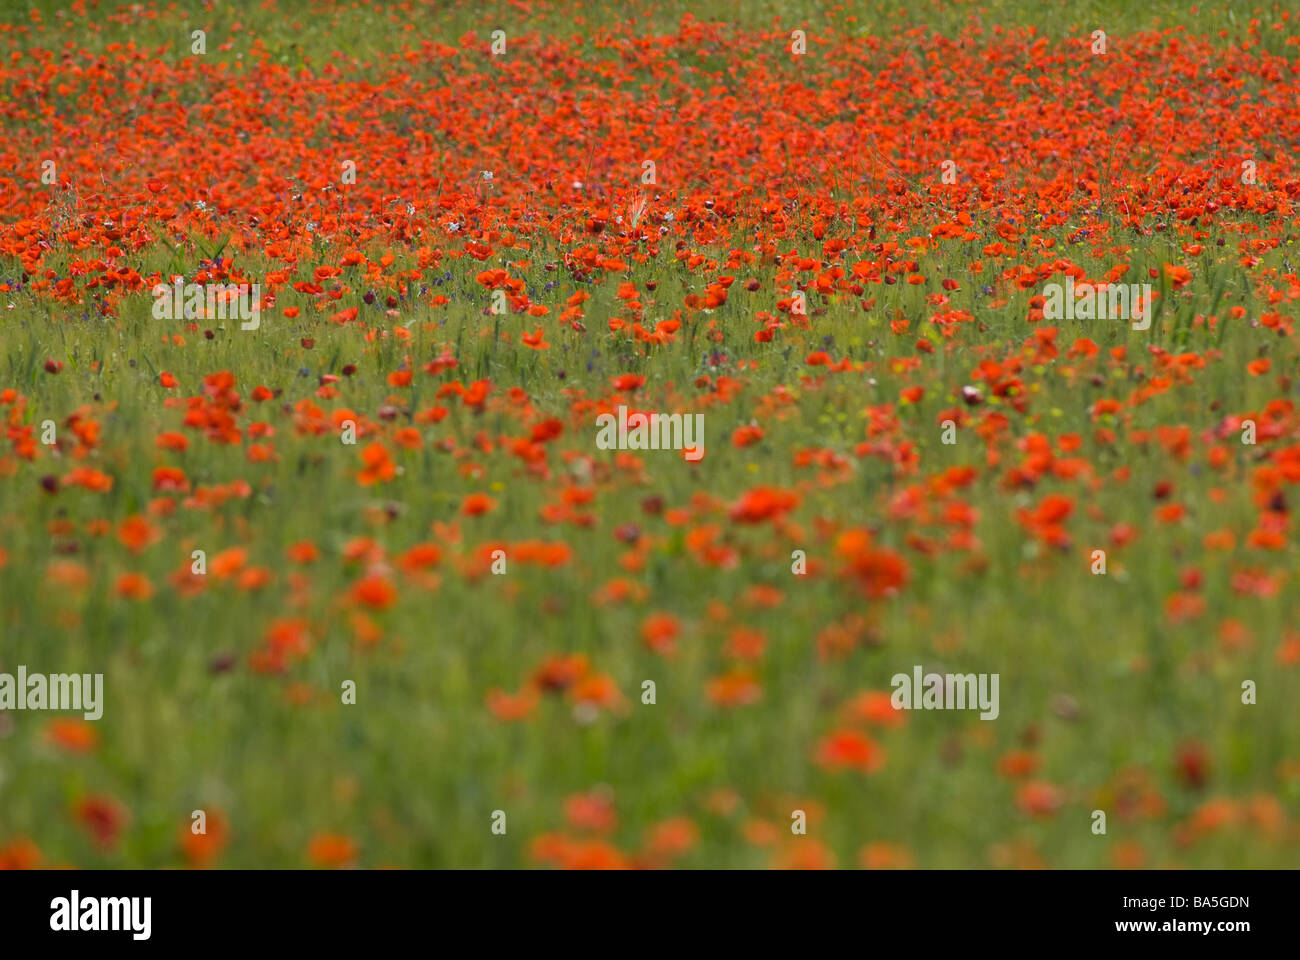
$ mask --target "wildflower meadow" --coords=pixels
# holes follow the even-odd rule
[[[1300,527],[1300,356],[1293,333],[1300,293],[1300,10],[1288,2],[929,0],[900,4],[590,2],[5,0],[0,18],[0,868],[1287,868],[1300,855]]]

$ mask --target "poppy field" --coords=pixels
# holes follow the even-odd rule
[[[39,2],[5,4],[0,29],[0,868],[1294,868],[1300,849],[1300,526],[1300,357],[1293,334],[1300,294],[1300,13],[1291,4],[929,1],[904,6],[794,3],[390,2]],[[45,677],[83,679],[78,710]]]

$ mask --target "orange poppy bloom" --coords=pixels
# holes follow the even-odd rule
[[[336,868],[350,865],[355,861],[358,851],[355,842],[344,835],[331,833],[317,833],[310,839],[307,850],[307,857],[311,864],[317,867]]]
[[[875,772],[883,767],[886,757],[885,752],[874,740],[857,730],[845,729],[830,734],[819,743],[816,752],[816,762],[831,770],[850,769],[865,773]]]
[[[479,493],[467,495],[462,503],[462,513],[467,516],[480,516],[493,510],[496,505],[496,501],[487,495]]]
[[[99,745],[99,734],[92,722],[77,718],[57,718],[49,722],[46,729],[46,737],[48,741],[69,752],[82,753],[90,752]]]

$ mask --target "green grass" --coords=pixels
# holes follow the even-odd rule
[[[1176,829],[1209,797],[1276,797],[1292,823],[1300,810],[1300,778],[1279,771],[1300,759],[1300,675],[1275,657],[1297,614],[1293,578],[1268,600],[1235,593],[1230,578],[1239,567],[1295,568],[1295,545],[1265,557],[1240,545],[1257,518],[1249,479],[1259,453],[1228,438],[1230,466],[1212,471],[1199,437],[1228,413],[1258,410],[1279,395],[1275,377],[1246,377],[1245,364],[1267,352],[1280,373],[1296,369],[1292,342],[1226,315],[1233,305],[1266,310],[1238,262],[1235,234],[1225,246],[1208,248],[1188,289],[1163,293],[1151,331],[1085,321],[1058,321],[1060,358],[1020,370],[1031,412],[1011,413],[997,469],[972,430],[944,446],[937,421],[984,356],[1002,361],[1034,333],[1024,320],[1031,291],[986,295],[966,270],[989,236],[915,256],[930,284],[871,287],[872,310],[837,296],[806,330],[755,344],[753,311],[772,309],[775,267],[740,269],[725,306],[687,320],[674,343],[652,349],[606,333],[618,283],[590,285],[585,337],[554,323],[575,283],[543,269],[566,249],[541,236],[521,276],[550,316],[490,318],[474,273],[498,262],[452,261],[444,308],[411,298],[396,321],[363,307],[372,329],[407,328],[409,343],[330,323],[287,286],[257,332],[211,323],[172,346],[145,295],[124,299],[117,317],[56,305],[27,291],[0,294],[1,384],[29,398],[21,423],[38,427],[86,406],[103,427],[91,465],[114,475],[111,492],[44,491],[39,480],[77,465],[45,455],[0,477],[0,669],[103,671],[107,696],[97,751],[71,757],[43,741],[45,715],[0,715],[0,838],[32,836],[52,864],[156,868],[180,863],[175,838],[195,808],[221,809],[233,825],[221,867],[298,867],[317,832],[353,836],[364,866],[523,867],[534,837],[564,829],[564,798],[607,784],[620,820],[612,841],[631,851],[652,824],[679,814],[696,820],[701,835],[682,867],[765,867],[772,852],[743,839],[746,819],[767,819],[785,833],[792,809],[816,805],[809,833],[849,867],[867,842],[905,844],[921,867],[986,867],[1033,849],[1049,866],[1111,867],[1119,841],[1139,843],[1152,866],[1294,866],[1295,844],[1243,825],[1182,846]],[[349,69],[384,74],[403,46],[504,29],[592,40],[624,17],[622,4],[491,14],[465,3],[434,10],[217,3],[200,16],[214,60],[244,57],[321,68],[338,50]],[[1179,27],[1236,42],[1254,14],[1239,4],[1006,2],[981,4],[844,5],[706,2],[693,16],[754,27],[843,24],[851,7],[864,35],[912,23],[943,31],[1031,23],[1050,36]],[[824,770],[811,760],[843,701],[916,665],[932,670],[1001,674],[1000,719],[914,711],[903,729],[876,734],[889,762],[869,777]],[[691,468],[673,453],[643,453],[644,477],[621,474],[595,445],[591,418],[572,414],[570,390],[603,397],[618,373],[646,374],[638,402],[666,411],[693,397],[716,349],[742,385],[734,400],[704,409],[707,457]],[[439,401],[452,412],[423,432],[423,450],[394,452],[402,473],[385,485],[359,487],[360,451],[329,434],[298,436],[286,410],[352,363],[323,409],[351,408],[375,423],[391,397],[408,397],[387,432]],[[438,590],[404,587],[373,647],[356,643],[347,597],[360,571],[341,557],[354,537],[375,537],[390,558],[457,521],[465,543],[445,543]],[[251,420],[272,424],[277,461],[257,464],[191,430],[186,453],[158,451],[157,433],[184,429],[167,396],[198,396],[205,375],[233,370]],[[548,656],[579,652],[616,681],[628,705],[586,723],[562,697],[546,696],[528,722],[501,724],[484,705],[489,688],[517,689]],[[928,557],[908,547],[908,534],[945,532],[893,513],[903,492],[955,465],[979,470],[960,498],[977,510],[982,571],[946,548]],[[149,510],[155,466],[180,465],[194,486],[249,481],[251,496],[155,520],[165,536],[138,555],[87,525]],[[912,578],[897,598],[869,600],[844,580],[821,522],[874,529],[880,544],[906,554]],[[704,692],[727,665],[711,603],[767,635],[760,704],[722,710]],[[1010,492],[1001,482],[1031,434],[1076,434],[1103,484],[1045,478],[1033,492]],[[181,596],[168,582],[198,548],[212,556],[237,545],[275,577],[264,591],[245,591],[210,576],[203,592]],[[512,562],[506,576],[463,577],[456,556],[489,542],[563,539],[575,557],[556,571]],[[503,442],[528,431],[497,399],[515,385],[566,429],[549,454],[550,479],[533,478]],[[1097,399],[1126,397],[1156,369],[1150,348],[1216,354],[1192,379],[1129,409],[1130,425],[1090,415]],[[291,615],[313,623],[312,654],[281,680],[247,668],[271,620]],[[1027,817],[995,763],[1018,747],[1038,752],[1038,779],[1062,786],[1066,803],[1054,817]],[[914,477],[853,451],[867,438],[868,408],[889,402],[922,461]],[[789,527],[733,525],[724,509],[752,486],[805,487]],[[113,850],[97,850],[67,810],[85,793],[113,795],[131,818]],[[1076,498],[1067,551],[1036,545],[1015,518],[1054,491]],[[539,511],[585,473],[562,450],[596,461],[594,527],[545,523]],[[666,255],[626,276],[670,312],[706,283]],[[128,40],[147,50],[186,42],[154,26],[102,22],[74,39],[92,53]],[[975,315],[948,346],[930,327],[925,295],[946,275],[962,281],[949,306]],[[1175,241],[1115,227],[1113,241],[1134,246],[1130,279],[1182,258]],[[1158,817],[1117,813],[1115,785],[1126,769],[1139,769],[1167,804]],[[1189,567],[1201,570],[1206,613],[1190,624],[1170,625],[1164,605]],[[685,543],[691,528],[709,522],[738,554],[734,569],[701,565]],[[654,611],[672,611],[685,625],[671,661],[642,645],[639,624]],[[818,656],[818,633],[859,614],[872,637],[839,659]],[[139,272],[197,269],[200,240],[133,254]],[[808,447],[832,449],[852,464],[843,481],[818,485],[792,454]],[[1176,774],[1176,748],[1200,740],[1214,761],[1208,787],[1192,790]],[[452,379],[492,379],[495,401],[480,415],[435,390]],[[765,439],[741,450],[728,441],[782,385],[795,397],[782,415],[761,415]],[[1193,431],[1190,463],[1130,435],[1182,423]],[[1114,264],[1066,241],[1077,221],[1039,231],[1094,277]],[[803,359],[823,345],[872,369],[815,379]],[[312,539],[323,553],[301,591],[291,590],[287,546]],[[646,584],[647,602],[600,607],[593,596],[617,575]],[[39,8],[47,29],[21,42],[61,50],[55,2],[18,3],[9,23]],[[649,541],[642,573],[624,572],[616,530],[633,523]],[[1153,522],[1153,488],[1170,479],[1189,516],[1173,526]],[[123,602],[112,586],[127,571],[144,573],[157,591],[148,603]],[[93,576],[84,592],[50,583],[50,563],[83,563]],[[1102,353],[1074,379],[1065,352],[1079,336],[1095,339]],[[656,495],[670,511],[703,498],[691,523],[677,527],[641,506]],[[644,12],[646,33],[675,29],[681,12],[663,3]],[[1216,634],[1227,619],[1244,623],[1253,645],[1226,652]],[[893,369],[921,336],[937,346],[917,373]],[[465,495],[488,492],[499,507],[479,519],[458,516]],[[1239,534],[1235,552],[1206,552],[1203,534],[1226,527]],[[419,371],[450,344],[462,366],[438,378]],[[785,598],[774,610],[751,603],[752,585],[772,584]],[[735,790],[741,806],[727,817],[709,810],[711,793]],[[1141,529],[1135,544],[1113,551],[1108,531],[1121,522]],[[1262,267],[1293,273],[1293,236]],[[411,389],[384,380],[410,354],[416,373]],[[525,350],[518,337],[545,324],[550,351]],[[822,571],[795,578],[789,554],[802,548]],[[1288,48],[1264,11],[1261,42],[1275,54]],[[258,277],[271,267],[257,253],[239,252],[239,266]],[[285,701],[290,680],[315,691],[307,706]],[[1108,837],[1091,835],[1092,810],[1111,811]],[[1109,550],[1107,576],[1088,572],[1092,548]],[[368,288],[361,270],[345,268],[349,299]],[[899,405],[900,389],[925,385],[919,405]],[[397,245],[393,271],[416,266],[411,250]],[[259,384],[284,393],[259,405],[247,399]],[[44,266],[65,277],[71,256],[59,251]],[[1258,705],[1241,704],[1242,680],[1258,683]],[[489,832],[495,809],[508,812],[508,835]],[[357,705],[340,704],[340,684],[356,682]],[[1119,431],[1114,448],[1095,441],[1099,425]],[[1126,345],[1131,363],[1110,364],[1107,350]],[[640,703],[643,681],[656,681],[657,703]],[[898,314],[913,320],[906,336],[889,332]],[[2,260],[0,281],[18,277],[20,264]],[[158,385],[162,370],[181,381],[175,392]],[[496,448],[474,451],[480,430]]]

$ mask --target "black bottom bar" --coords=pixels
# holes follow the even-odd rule
[[[373,947],[389,938],[433,936],[451,946],[467,937],[489,946],[577,943],[629,946],[639,942],[706,944],[715,939],[732,950],[750,941],[770,950],[787,936],[795,943],[841,936],[866,948],[897,943],[908,948],[989,945],[1095,944],[1127,942],[1183,948],[1194,942],[1228,950],[1258,935],[1277,937],[1293,931],[1295,873],[1286,872],[854,872],[817,874],[774,872],[645,872],[616,874],[513,872],[254,872],[250,871],[104,872],[0,872],[0,910],[6,947],[60,943],[187,946]]]

